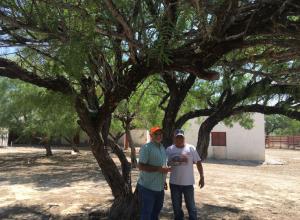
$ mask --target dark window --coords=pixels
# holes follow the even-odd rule
[[[226,132],[211,132],[211,145],[214,146],[226,146]]]

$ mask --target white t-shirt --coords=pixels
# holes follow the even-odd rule
[[[184,144],[186,145],[182,148],[178,148],[174,145],[169,146],[166,151],[168,158],[168,165],[171,166],[170,182],[171,184],[182,185],[194,185],[195,182],[194,177],[194,173],[193,164],[199,161],[201,161],[200,157],[194,146],[189,144]]]

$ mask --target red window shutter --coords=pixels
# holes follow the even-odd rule
[[[226,146],[226,132],[211,132],[211,145],[214,146]]]

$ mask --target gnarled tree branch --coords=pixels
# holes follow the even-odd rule
[[[54,91],[63,93],[64,94],[70,95],[74,94],[74,91],[67,79],[62,76],[57,76],[56,78],[44,77],[40,76],[25,69],[21,67],[17,64],[14,62],[7,59],[3,58],[0,57],[0,76],[8,77],[9,78],[14,79],[18,79],[35,85],[41,87]]]

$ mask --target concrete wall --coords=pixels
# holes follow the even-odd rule
[[[85,132],[80,132],[80,145],[81,145],[85,146],[90,144],[88,144],[89,142],[89,138]],[[60,141],[61,144],[65,145],[69,145],[70,143],[63,138],[61,138]],[[72,138],[71,136],[70,138]]]
[[[143,129],[133,129],[135,130],[131,130],[131,134],[135,147],[139,147],[143,145],[148,141],[147,137],[148,133],[147,130]],[[120,146],[122,146],[124,145],[124,141],[125,135],[123,135],[118,142]]]
[[[135,147],[139,147],[144,144],[147,143],[147,136],[148,132],[147,130],[139,129],[133,129],[135,130],[131,130],[131,133]],[[80,144],[83,145],[88,145],[89,139],[89,138],[85,132],[81,132],[80,135]],[[124,143],[124,139],[125,135],[124,135],[119,139],[118,144],[123,147]],[[62,144],[69,144],[66,140],[62,138],[61,141]]]
[[[9,133],[7,129],[1,128],[0,129],[0,146],[4,147],[7,146],[8,146],[8,135]]]
[[[264,121],[264,114],[253,113],[254,127],[250,130],[244,129],[236,122],[232,128],[226,127],[223,123],[219,123],[213,130],[213,132],[226,132],[226,142],[227,146],[211,146],[211,141],[208,150],[208,157],[212,158],[221,159],[247,160],[265,161],[265,144]],[[190,126],[187,127],[186,132],[186,141],[196,146],[197,142],[198,130],[200,125],[201,124],[197,122],[197,118],[189,121]]]

